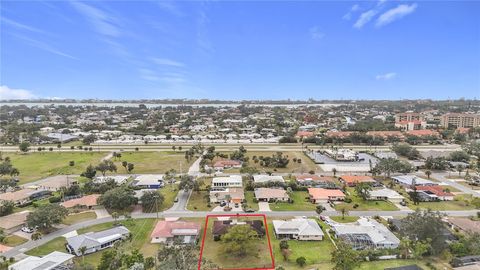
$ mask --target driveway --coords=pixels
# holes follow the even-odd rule
[[[97,215],[97,219],[106,218],[106,217],[110,217],[110,215],[106,209],[104,208],[99,208],[94,210],[96,215]]]
[[[259,210],[260,211],[271,211],[270,206],[269,208],[269,203],[267,202],[258,202]]]

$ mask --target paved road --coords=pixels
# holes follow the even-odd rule
[[[204,144],[207,145],[214,145],[217,151],[230,151],[237,150],[240,145],[244,145],[245,148],[250,151],[301,151],[305,149],[301,144],[223,144],[215,143],[213,144]],[[194,144],[184,144],[176,142],[169,144],[127,145],[91,145],[94,151],[108,152],[117,151],[136,151],[137,147],[141,151],[171,151],[173,145],[182,145],[185,149]],[[439,151],[444,150],[452,151],[461,149],[460,145],[452,144],[445,145],[422,145],[412,146],[421,151],[426,151],[435,150]],[[343,147],[358,150],[389,150],[391,146],[389,145],[377,146],[353,145],[346,145]],[[0,151],[5,152],[19,152],[18,146],[0,146]],[[59,149],[55,149],[56,152],[60,151],[63,152],[85,152],[84,150],[74,149],[70,149],[70,146],[66,145]],[[308,145],[308,148],[314,150],[327,148],[329,146]],[[30,151],[35,152],[38,146],[32,146]]]
[[[113,221],[112,217],[107,217],[99,219],[90,220],[72,225],[61,229],[50,234],[43,236],[42,239],[35,241],[30,241],[11,249],[3,254],[5,257],[16,257],[22,253],[41,245],[45,244],[49,241],[61,236],[74,230],[95,225]],[[158,213],[159,218],[172,217],[181,217],[202,218],[209,214],[213,214],[215,213],[200,211],[202,212],[184,211],[177,211],[173,209],[166,210],[168,211]],[[408,215],[407,214],[412,212],[412,210],[407,211],[351,211],[348,215],[355,216],[395,216],[395,217]],[[308,217],[319,216],[313,211],[269,211],[267,212],[255,212],[257,213],[264,214],[270,217],[306,216]],[[466,211],[440,211],[449,216],[469,216],[474,215],[478,212],[475,210],[470,210]],[[138,213],[136,214],[132,214],[132,218],[136,219],[153,218],[157,218],[157,213]],[[341,213],[334,211],[326,211],[321,214],[325,216],[337,216]],[[224,214],[229,212],[221,212]],[[118,219],[123,221],[123,218]]]
[[[450,174],[446,172],[436,172],[432,173],[431,177],[449,185],[467,194],[470,194],[475,197],[480,197],[480,192],[477,191],[460,184],[455,181],[451,180],[453,179],[449,179],[446,177]]]
[[[177,197],[178,198],[178,202],[174,203],[174,205],[169,209],[164,212],[178,212],[187,211],[186,208],[190,196],[192,192],[192,191],[179,190]]]

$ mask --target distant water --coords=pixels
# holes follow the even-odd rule
[[[0,102],[0,107],[5,105],[9,106],[24,105],[28,107],[42,107],[54,105],[55,106],[79,106],[114,107],[137,107],[142,104],[144,104],[147,108],[166,107],[177,107],[181,106],[202,107],[237,107],[243,105],[250,107],[279,107],[294,108],[304,106],[331,107],[335,107],[340,106],[346,104],[334,103],[324,103],[312,104],[308,103],[302,104],[246,104],[230,103],[220,104],[222,103],[214,104],[190,104],[188,103],[184,104],[180,104],[150,103],[129,103],[125,102],[99,103],[78,103],[56,102]]]

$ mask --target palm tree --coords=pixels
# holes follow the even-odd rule
[[[113,212],[111,215],[114,220],[114,222],[115,224],[118,218],[119,218],[119,214],[117,212]]]
[[[346,215],[348,215],[349,212],[346,206],[342,206],[344,207],[341,207],[340,211],[342,215],[342,220],[344,220]]]
[[[461,176],[461,172],[465,169],[464,168],[463,166],[459,164],[459,165],[456,166],[456,170],[458,171],[459,175],[460,176]]]
[[[335,168],[333,168],[332,171],[334,177],[336,177],[337,169]]]
[[[425,176],[426,175],[429,180],[432,173],[430,170],[426,170],[425,172]]]
[[[82,255],[82,265],[85,265],[84,258],[84,256],[87,250],[87,247],[85,246],[83,246],[79,248],[79,250]]]

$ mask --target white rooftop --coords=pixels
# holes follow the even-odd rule
[[[30,256],[16,263],[9,266],[8,269],[11,270],[49,270],[54,269],[59,266],[72,259],[75,255],[61,252],[55,251],[51,253],[42,257]]]
[[[255,175],[253,176],[255,184],[256,183],[274,182],[284,182],[284,178],[282,176],[266,175]]]

